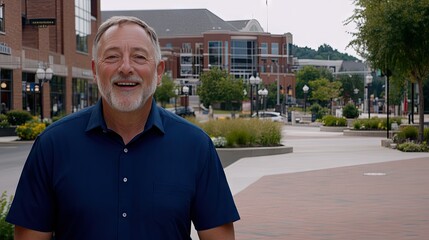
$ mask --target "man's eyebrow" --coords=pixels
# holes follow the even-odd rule
[[[149,49],[148,49],[144,47],[132,47],[130,51],[131,52],[143,52],[145,54],[149,55]],[[104,53],[113,52],[117,52],[121,51],[121,47],[115,46],[111,46],[113,47],[109,47],[104,50]]]

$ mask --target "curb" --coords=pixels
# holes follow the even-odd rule
[[[273,147],[259,147],[237,148],[218,148],[216,149],[221,160],[222,165],[224,168],[230,165],[238,160],[242,158],[249,157],[265,156],[274,155],[284,154],[293,152],[293,147],[285,146],[277,146]]]

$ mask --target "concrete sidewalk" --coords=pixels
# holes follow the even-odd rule
[[[16,141],[20,139],[16,136],[3,136],[5,137],[0,137],[0,143],[6,143]]]
[[[242,219],[235,224],[236,239],[304,239],[309,240],[334,239],[378,239],[382,240],[427,239],[429,232],[429,153],[405,153],[381,147],[381,138],[367,137],[346,137],[339,133],[320,132],[318,128],[285,126],[284,131],[284,144],[294,147],[294,153],[266,157],[244,158],[225,169],[232,190]]]

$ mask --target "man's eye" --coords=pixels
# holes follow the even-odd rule
[[[134,57],[137,59],[146,59],[146,57],[142,55],[135,55]]]
[[[136,61],[138,63],[143,63],[148,60],[147,59],[144,55],[134,55],[133,57],[134,61]]]
[[[109,55],[105,57],[104,60],[106,62],[111,62],[109,63],[113,62],[117,62],[119,60],[119,56],[115,55]]]

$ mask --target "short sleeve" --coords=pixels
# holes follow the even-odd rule
[[[227,181],[225,174],[216,150],[211,141],[210,141],[208,150],[205,157],[206,161],[205,165],[199,178],[198,177],[197,188],[192,211],[193,222],[196,230],[206,230],[239,220],[240,218],[229,187]]]
[[[51,163],[50,165],[49,160],[52,158],[43,152],[52,152],[44,148],[48,146],[42,146],[40,137],[38,137],[34,143],[24,166],[10,210],[6,219],[7,222],[33,230],[45,232],[51,232],[53,229],[53,212],[54,207],[53,200]]]

